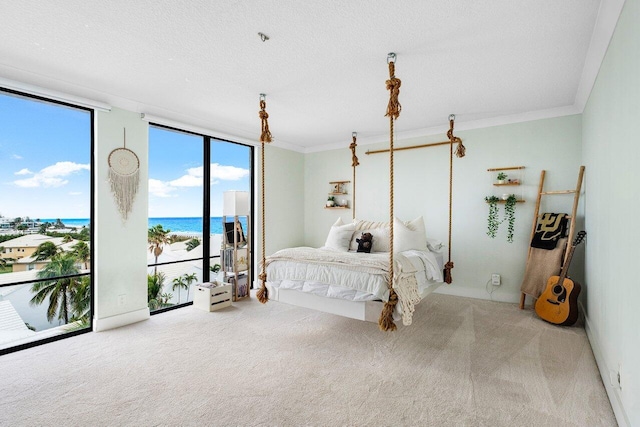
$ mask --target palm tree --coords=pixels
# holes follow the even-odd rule
[[[152,275],[148,273],[148,304],[150,309],[153,310],[160,308],[162,302],[160,296],[163,289],[165,278],[164,273],[160,272]]]
[[[186,250],[189,251],[190,251],[196,248],[196,247],[200,245],[200,240],[196,238],[191,238],[186,244]]]
[[[180,276],[173,279],[173,285],[172,290],[175,291],[177,287],[178,291],[178,304],[180,304],[180,288],[184,288],[188,289],[189,288],[185,281],[184,280],[184,276]]]
[[[169,229],[165,230],[161,224],[159,224],[152,227],[148,229],[148,235],[149,251],[154,254],[155,260],[156,265],[158,261],[158,257],[162,254],[163,250],[163,245],[169,243],[169,239],[168,234],[170,231]],[[154,274],[157,274],[157,266],[154,266]]]
[[[43,222],[39,227],[39,234],[44,234],[46,233],[48,228],[51,224],[48,222]]]
[[[32,255],[35,259],[39,261],[48,259],[53,257],[60,252],[60,248],[57,247],[52,241],[47,241],[40,244],[36,249]]]
[[[87,263],[90,258],[90,249],[86,242],[80,241],[71,247],[73,255],[77,258],[77,260],[84,263],[84,270],[88,269]]]
[[[66,234],[63,238],[63,243],[68,243],[72,241],[73,241],[73,237],[69,234]]]
[[[73,314],[71,321],[77,321],[84,327],[88,326],[91,298],[91,281],[89,276],[83,276],[72,293],[71,305]]]
[[[184,274],[184,281],[186,282],[187,288],[187,303],[189,300],[189,292],[191,284],[198,279],[196,273],[192,273],[190,274]]]
[[[34,283],[30,289],[35,295],[30,301],[30,305],[34,306],[42,304],[48,296],[49,304],[47,311],[47,318],[50,322],[57,313],[58,319],[63,320],[65,324],[69,322],[72,299],[78,285],[78,279],[61,277],[80,273],[76,265],[76,258],[70,253],[56,254],[47,265],[36,274],[39,279],[51,279]]]

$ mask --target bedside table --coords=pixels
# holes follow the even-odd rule
[[[222,308],[231,306],[232,302],[232,285],[227,283],[215,286],[211,283],[204,283],[195,286],[193,302],[193,307],[203,310],[211,312]]]

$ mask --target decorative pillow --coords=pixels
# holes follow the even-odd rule
[[[444,243],[436,239],[431,238],[427,238],[427,246],[430,251],[437,252],[441,251],[444,247]]]
[[[394,218],[394,252],[400,252],[413,249],[418,250],[427,250],[427,243],[423,217],[419,217],[412,221],[404,223],[396,218]]]
[[[340,251],[348,252],[349,246],[350,242],[355,230],[355,226],[354,224],[336,225],[334,224],[331,228],[328,235],[324,246],[330,248]],[[338,221],[342,224],[342,220],[339,218],[335,223],[338,224]]]

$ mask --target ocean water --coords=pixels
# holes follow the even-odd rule
[[[159,217],[157,218],[148,218],[148,224],[149,228],[158,224],[162,225],[165,230],[167,229],[172,232],[181,233],[185,233],[202,234],[202,217]],[[61,218],[61,220],[67,227],[81,227],[89,225],[89,219],[85,218]],[[222,234],[223,225],[222,224],[222,217],[211,217],[211,234]],[[243,228],[246,234],[247,226],[246,217],[240,217],[239,220]],[[50,222],[55,223],[57,219],[41,219],[40,222]],[[228,217],[227,221],[232,221],[232,218]]]

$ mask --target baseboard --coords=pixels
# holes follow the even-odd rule
[[[148,308],[143,308],[135,311],[99,319],[94,319],[93,329],[97,332],[105,331],[141,321],[146,320],[151,316]]]
[[[473,288],[456,286],[455,284],[451,285],[444,284],[434,291],[436,293],[478,299],[512,303],[519,303],[520,297],[520,293],[514,294],[505,294],[499,292],[500,287],[496,287],[493,295],[489,295],[486,291],[484,287],[480,288]]]
[[[631,425],[621,400],[620,389],[611,385],[610,372],[617,372],[617,369],[613,369],[609,368],[604,358],[597,334],[591,327],[589,319],[585,314],[585,330],[588,338],[604,385],[615,416],[619,426],[624,427],[630,427]],[[581,313],[587,313],[582,303],[578,302]]]

